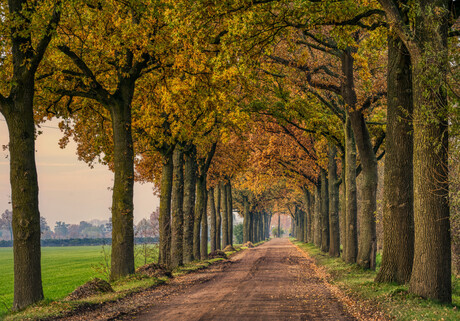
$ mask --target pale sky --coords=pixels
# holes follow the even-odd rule
[[[40,130],[43,132],[36,141],[36,158],[39,186],[39,202],[40,214],[46,218],[50,227],[54,229],[55,221],[62,221],[72,224],[78,224],[81,220],[89,221],[93,219],[106,220],[110,217],[111,193],[110,189],[113,185],[113,173],[106,167],[98,164],[92,169],[85,163],[78,160],[76,153],[76,145],[72,140],[64,150],[59,148],[58,141],[62,135],[61,131],[57,128],[57,121],[51,121],[44,124]],[[3,151],[1,146],[8,144],[8,133],[6,123],[2,115],[0,115],[0,214],[7,209],[11,210],[10,198],[11,192],[9,177],[9,166],[8,151]],[[147,218],[159,204],[159,198],[153,195],[153,184],[142,184],[136,183],[134,189],[134,218],[135,224],[143,218]],[[54,128],[43,127],[49,126]]]

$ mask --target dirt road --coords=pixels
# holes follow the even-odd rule
[[[340,302],[318,276],[313,261],[302,253],[287,239],[274,239],[258,247],[240,252],[233,256],[227,261],[215,264],[203,270],[172,279],[169,283],[131,296],[116,302],[102,305],[96,309],[83,309],[76,314],[63,319],[67,320],[156,320],[174,321],[181,320],[223,320],[228,321],[239,320],[356,320],[347,313]]]
[[[230,263],[221,271],[210,271],[210,278],[158,299],[138,315],[134,316],[126,316],[125,319],[148,320],[323,320],[355,320],[345,312],[342,306],[315,274],[311,266],[312,262],[304,256],[286,239],[275,239],[256,248],[247,250],[231,258]]]

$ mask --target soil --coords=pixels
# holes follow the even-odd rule
[[[225,252],[229,252],[237,250],[231,245],[227,245],[223,250]]]
[[[364,319],[375,320],[374,317],[360,317],[360,313],[348,298],[344,298],[338,289],[329,284],[310,258],[293,245],[288,239],[274,239],[257,247],[239,252],[228,259],[212,265],[206,269],[172,279],[168,284],[156,287],[133,295],[117,302],[101,305],[97,309],[91,308],[87,311],[80,311],[78,315],[71,316],[66,320],[224,320],[228,321],[235,320],[349,320]]]
[[[136,270],[136,273],[143,275],[145,275],[151,277],[155,277],[159,278],[164,277],[172,277],[172,276],[171,272],[167,270],[167,269],[160,265],[155,263],[151,263],[140,267]]]
[[[215,250],[217,251],[214,251],[210,253],[209,252],[208,259],[223,258],[227,258],[227,256],[224,251],[219,250]]]
[[[76,300],[89,297],[93,295],[103,293],[114,292],[110,284],[106,281],[98,278],[94,278],[94,279],[80,286],[74,290],[71,294],[66,297],[66,300]]]

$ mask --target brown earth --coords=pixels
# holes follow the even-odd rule
[[[336,288],[328,284],[311,259],[298,249],[287,239],[273,239],[263,245],[237,253],[229,259],[198,272],[175,278],[168,284],[151,289],[111,304],[103,305],[96,310],[83,311],[67,320],[227,320],[357,320],[347,310],[362,319],[347,298],[342,296]]]

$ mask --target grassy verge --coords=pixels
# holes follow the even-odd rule
[[[167,282],[169,278],[152,278],[136,274],[131,275],[115,282],[111,284],[115,292],[97,295],[82,300],[66,301],[62,299],[71,292],[78,286],[95,277],[103,277],[103,273],[95,274],[94,266],[99,267],[103,265],[101,262],[101,248],[84,247],[78,248],[73,247],[71,248],[47,248],[51,256],[44,255],[45,262],[52,262],[60,264],[66,262],[69,264],[66,268],[62,268],[61,279],[55,272],[54,274],[58,279],[48,286],[53,286],[54,292],[49,291],[45,293],[46,299],[20,312],[10,313],[7,309],[0,313],[0,319],[5,318],[5,320],[43,319],[61,316],[70,312],[84,307],[97,306],[107,302],[111,302],[116,301],[133,293],[140,292],[157,285]],[[207,267],[217,262],[224,260],[223,258],[217,258],[201,261],[195,261],[177,268],[172,273],[174,277],[184,275]],[[225,252],[228,257],[246,248],[239,245],[235,245],[235,251]],[[83,271],[75,271],[75,266],[80,264],[85,267]],[[143,265],[143,259],[139,259],[135,266]],[[67,285],[66,280],[74,278],[73,283]],[[54,293],[54,296],[46,296],[46,293]],[[52,274],[48,275],[51,279]],[[262,242],[256,244],[259,246]],[[50,258],[54,256],[53,260]],[[45,274],[45,268],[43,274]]]
[[[76,246],[74,247],[42,247],[42,278],[44,294],[47,302],[62,299],[70,293],[77,287],[96,277],[108,280],[108,266],[110,266],[110,254],[111,250],[110,246]],[[10,312],[13,300],[13,253],[12,248],[0,248],[0,319]],[[140,245],[135,249],[136,257],[135,263],[136,268],[147,263],[151,262],[158,257],[158,251],[156,247],[151,245],[147,248]]]
[[[318,248],[313,245],[292,240],[292,242],[315,259],[318,265],[324,267],[331,277],[330,283],[334,284],[340,288],[347,294],[360,300],[367,301],[377,307],[387,315],[398,320],[460,320],[460,279],[453,276],[453,304],[440,304],[431,300],[427,300],[408,293],[408,289],[406,285],[386,284],[379,284],[373,282],[377,272],[365,270],[355,265],[346,264],[339,258],[332,258],[321,252]]]

